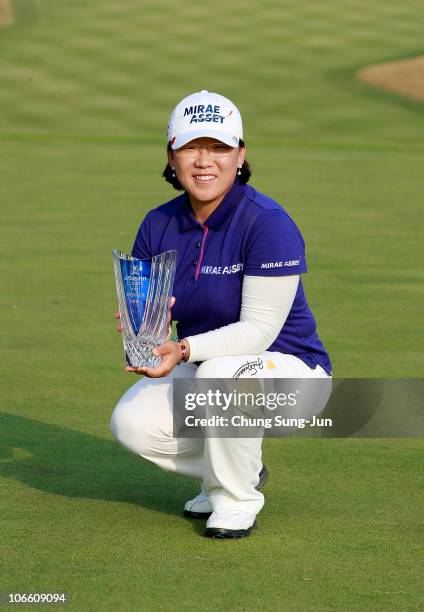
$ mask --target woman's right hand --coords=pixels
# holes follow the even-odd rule
[[[122,333],[123,329],[123,327],[120,323],[118,326],[117,324],[117,331],[120,333]],[[116,312],[114,316],[115,316],[115,319],[120,320],[120,313],[118,312]]]

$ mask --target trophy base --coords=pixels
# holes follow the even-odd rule
[[[126,340],[124,343],[125,355],[127,364],[131,367],[145,367],[154,368],[160,364],[161,358],[153,355],[151,351],[155,348],[156,344],[150,343],[137,339],[133,341]]]

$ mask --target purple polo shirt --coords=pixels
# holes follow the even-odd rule
[[[202,225],[196,219],[192,213],[187,194],[181,195],[149,212],[144,219],[137,234],[132,253],[134,257],[145,259],[172,249],[177,250],[177,264],[174,291],[176,302],[172,312],[173,318],[178,321],[178,336],[183,337],[206,332],[239,321],[243,276],[284,276],[306,273],[305,246],[301,233],[291,218],[279,204],[248,185],[242,185],[236,181],[219,206]],[[308,304],[300,281],[294,302],[282,329],[268,350],[295,355],[313,368],[320,364],[327,373],[331,374],[331,363],[316,331],[316,323]]]

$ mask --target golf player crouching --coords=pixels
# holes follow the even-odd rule
[[[237,438],[215,437],[177,439],[173,437],[172,378],[230,378],[234,377],[305,378],[331,378],[330,360],[317,334],[315,320],[307,303],[301,279],[306,270],[304,241],[297,226],[280,205],[247,184],[251,173],[246,160],[241,116],[236,106],[228,98],[203,90],[184,98],[174,109],[168,125],[168,163],[163,173],[164,178],[183,194],[150,211],[141,223],[132,252],[133,257],[146,259],[172,249],[178,251],[172,317],[177,322],[179,341],[168,341],[154,350],[162,359],[156,368],[125,368],[144,376],[125,393],[113,412],[111,423],[112,434],[126,448],[166,470],[199,479],[200,494],[185,504],[185,516],[207,519],[205,536],[218,538],[235,538],[247,536],[257,524],[256,517],[264,505],[264,496],[260,490],[269,475],[261,459],[261,438]],[[242,367],[253,360],[262,365],[256,369]],[[317,414],[324,407],[316,405]]]

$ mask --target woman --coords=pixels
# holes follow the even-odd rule
[[[130,388],[116,406],[110,427],[117,440],[129,449],[164,469],[196,478],[202,483],[200,495],[185,504],[185,515],[207,518],[205,536],[228,538],[248,536],[256,525],[255,518],[265,502],[260,489],[268,474],[261,460],[261,438],[236,438],[175,439],[172,435],[171,385],[173,377],[224,378],[238,377],[309,378],[331,378],[331,366],[328,356],[316,332],[315,321],[306,301],[300,277],[306,270],[304,243],[298,228],[280,205],[247,185],[251,172],[246,161],[241,116],[234,103],[218,94],[202,91],[185,98],[174,109],[168,125],[168,163],[163,175],[176,189],[184,190],[184,194],[149,212],[139,228],[132,255],[142,260],[174,248],[177,252],[177,269],[174,288],[175,301],[172,312],[181,341],[168,341],[154,350],[162,359],[157,368],[125,368],[145,377]],[[321,398],[314,409],[321,411],[326,400]]]

